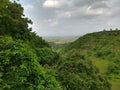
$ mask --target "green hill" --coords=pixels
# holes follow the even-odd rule
[[[44,40],[34,32],[30,31],[32,30],[28,25],[32,23],[23,13],[23,7],[18,3],[14,0],[12,3],[10,0],[0,0],[0,90],[110,90],[111,86],[108,80],[112,83],[114,90],[118,88],[119,88],[119,74],[120,76],[119,67],[120,63],[119,62],[120,53],[119,46],[120,39],[119,36],[119,31],[103,32],[88,34],[80,38],[76,41],[65,47],[64,53],[62,53],[58,54],[57,52],[53,51],[46,41]],[[99,71],[100,68],[100,73]]]
[[[100,69],[100,74],[103,75],[107,76],[107,79],[108,77],[112,85],[112,90],[119,90],[120,86],[120,30],[112,30],[110,31],[104,31],[92,33],[87,34],[81,37],[74,42],[73,42],[67,46],[65,47],[64,51],[66,55],[71,55],[76,52],[79,54],[77,55],[81,55],[92,61],[94,66],[95,66]]]

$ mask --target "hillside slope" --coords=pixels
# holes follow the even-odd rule
[[[102,75],[106,75],[109,79],[112,85],[112,90],[119,90],[120,86],[120,56],[120,30],[114,30],[112,31],[104,31],[92,33],[87,34],[81,37],[74,42],[73,42],[66,47],[65,47],[64,51],[66,55],[71,55],[76,52],[92,61],[94,65],[95,66],[99,68],[101,76]]]

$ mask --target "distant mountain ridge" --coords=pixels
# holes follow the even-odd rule
[[[62,36],[64,37],[60,36],[62,37],[58,36],[53,36],[55,37],[45,37],[44,39],[48,42],[52,42],[56,44],[63,44],[72,42],[76,40],[79,36]]]

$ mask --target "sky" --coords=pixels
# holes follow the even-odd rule
[[[24,14],[33,21],[33,25],[30,25],[37,34],[41,36],[78,36],[93,32],[100,31],[106,29],[113,29],[120,28],[120,0],[20,0],[19,2],[21,3],[24,8]]]

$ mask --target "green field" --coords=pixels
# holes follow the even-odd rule
[[[110,82],[112,85],[112,86],[111,90],[120,90],[120,80],[116,81],[118,80],[110,80]]]
[[[93,63],[93,65],[94,65],[98,68],[99,68],[101,74],[104,74],[107,70],[108,66],[110,62],[106,60],[104,60],[97,58],[93,58],[95,59],[91,59]]]
[[[105,74],[107,70],[108,66],[110,63],[110,62],[106,60],[103,60],[95,58],[92,60],[93,64],[94,65],[98,68],[99,68],[101,74]],[[111,90],[120,90],[120,80],[117,80],[111,79],[110,82],[112,86],[111,85]]]

